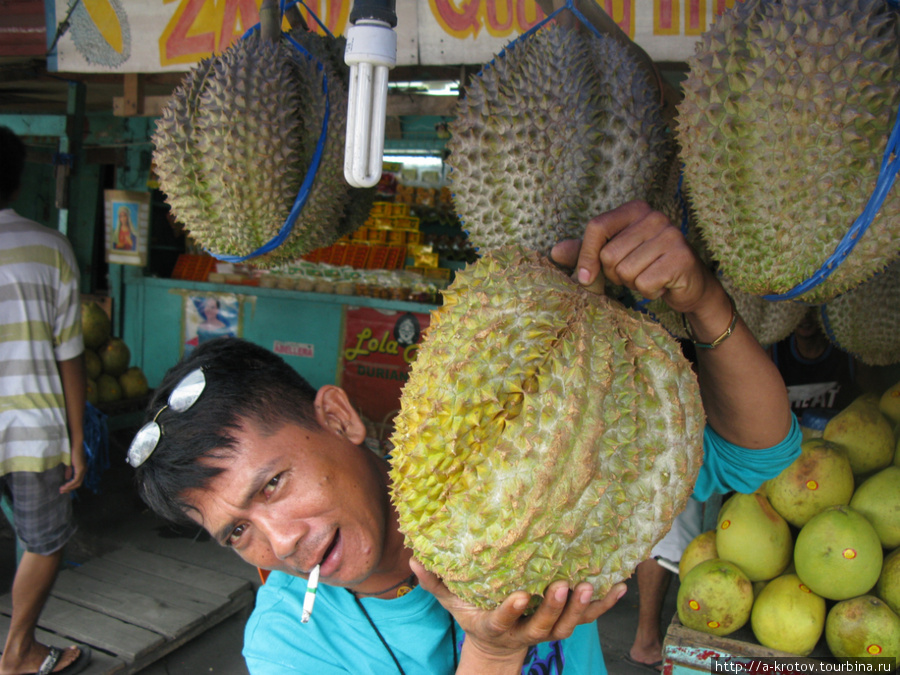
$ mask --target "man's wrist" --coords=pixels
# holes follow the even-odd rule
[[[494,649],[482,647],[476,640],[467,635],[462,647],[459,673],[477,673],[481,675],[500,675],[513,674],[518,675],[521,671],[527,652],[527,646],[515,649]]]
[[[715,297],[704,303],[695,310],[683,314],[685,324],[691,340],[700,345],[724,342],[723,336],[728,337],[734,329],[738,318],[737,310],[730,296],[725,292],[724,288],[719,287],[720,291],[716,293]]]

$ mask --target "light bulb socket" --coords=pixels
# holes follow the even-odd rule
[[[346,64],[351,67],[358,64],[363,63],[392,68],[396,65],[397,43],[397,35],[389,26],[382,22],[366,20],[347,29],[344,59]]]
[[[371,19],[383,22],[394,28],[397,24],[397,17],[395,9],[395,0],[354,0],[353,6],[349,17],[349,21],[354,24],[361,20]]]

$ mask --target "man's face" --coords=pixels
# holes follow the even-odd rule
[[[185,496],[198,511],[190,514],[220,543],[233,548],[247,562],[258,567],[305,576],[319,563],[321,580],[335,586],[353,586],[366,578],[380,562],[383,553],[388,516],[387,493],[377,467],[363,449],[329,427],[311,431],[288,423],[266,436],[256,425],[248,422],[235,434],[236,442],[234,457],[208,461],[225,469],[204,490],[190,490]]]

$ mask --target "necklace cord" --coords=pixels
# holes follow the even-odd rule
[[[405,672],[402,667],[393,651],[387,643],[385,639],[358,597],[354,594],[352,594],[356,603],[359,607],[372,628],[383,645],[388,652],[395,664],[400,674],[401,675],[405,675]]]
[[[357,596],[361,595],[366,596],[375,596],[383,594],[395,589],[405,584],[410,584],[415,577],[415,574],[410,574],[408,577],[387,588],[377,592],[372,592],[350,591]]]
[[[367,611],[356,593],[348,589],[354,600],[378,638],[388,652],[397,668],[400,675],[406,675],[398,659]],[[456,626],[452,615],[448,612],[449,621],[451,633],[451,647],[453,655],[454,673],[458,667],[458,661],[456,631]]]

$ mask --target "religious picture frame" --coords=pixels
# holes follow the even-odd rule
[[[143,266],[147,265],[147,256],[149,235],[151,192],[117,190],[104,190],[106,262],[111,263]]]
[[[243,320],[241,296],[230,293],[207,293],[185,292],[183,302],[182,324],[183,328],[182,356],[187,356],[198,346],[204,342],[220,337],[241,337]]]

